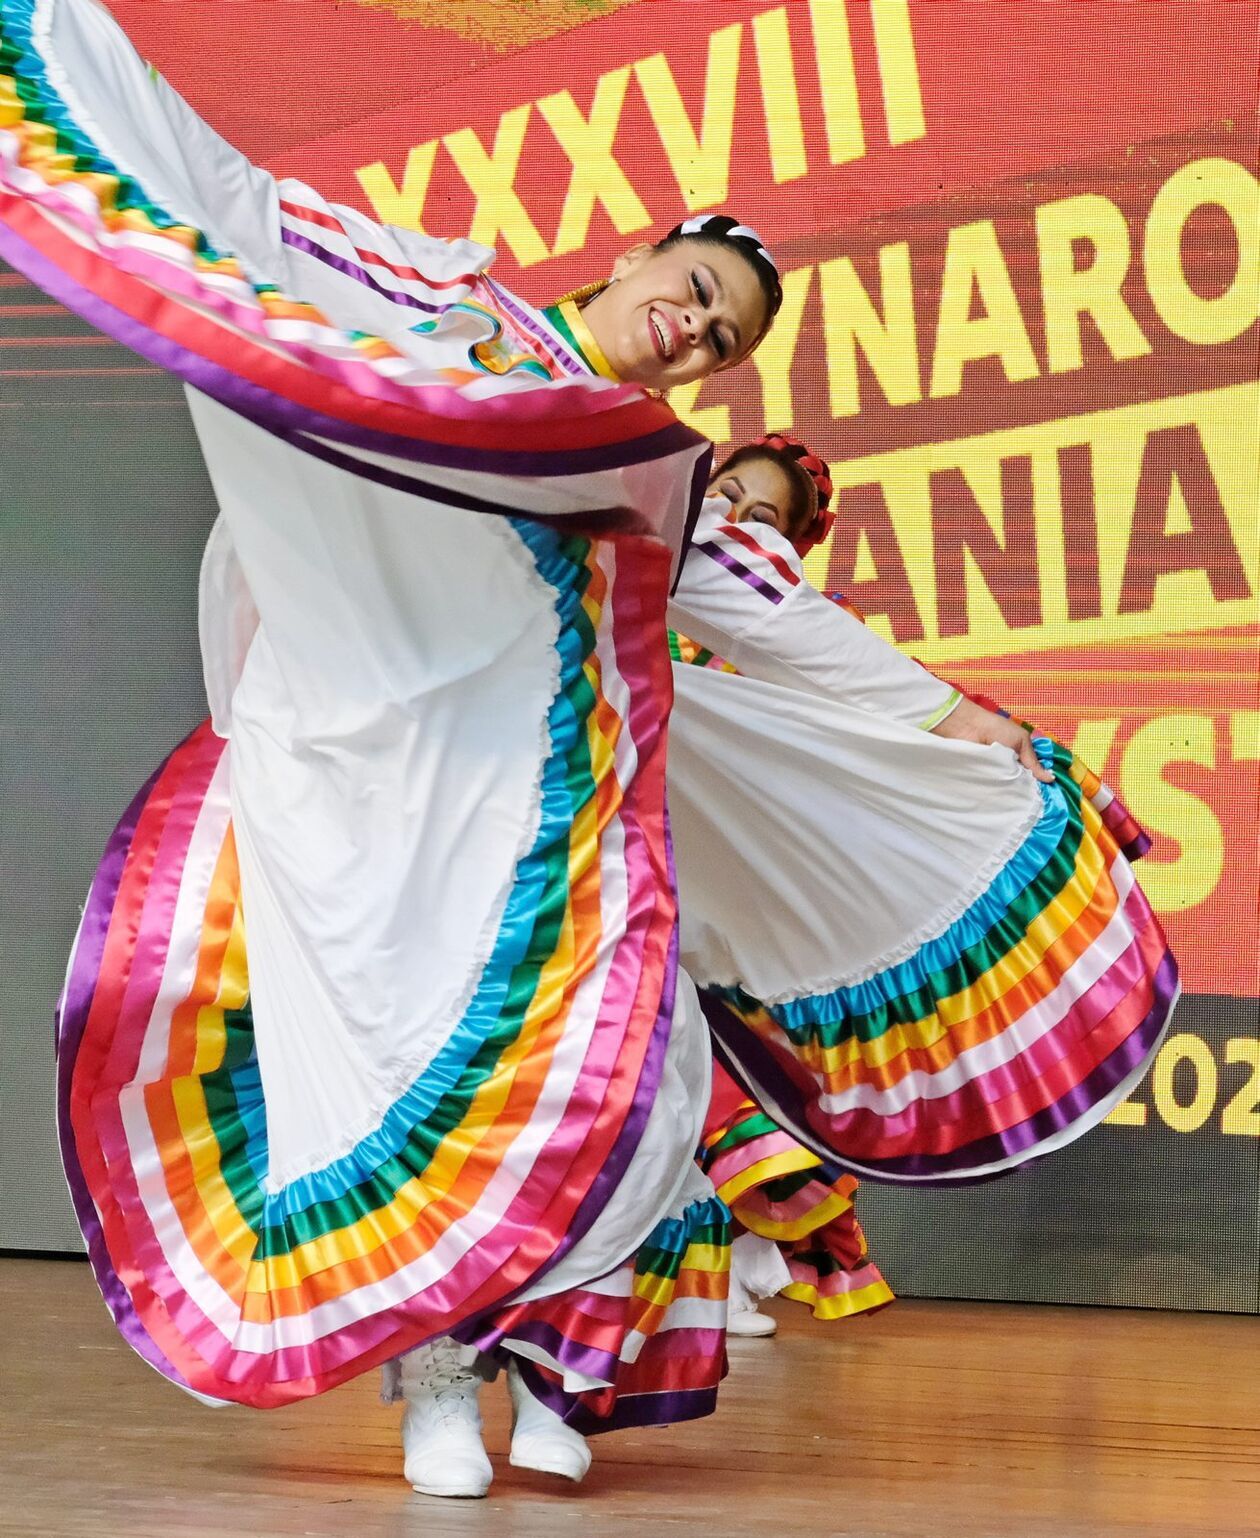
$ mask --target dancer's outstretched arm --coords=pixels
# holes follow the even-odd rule
[[[729,522],[724,514],[726,504],[721,498],[708,501],[671,605],[670,625],[728,660],[742,673],[832,699],[948,737],[1009,747],[1040,780],[1052,778],[1038,763],[1027,732],[1011,721],[969,701],[812,587],[790,542],[767,524]]]
[[[30,37],[49,63],[49,85],[65,105],[76,128],[79,150],[94,146],[117,171],[141,184],[147,197],[188,228],[201,231],[225,253],[236,255],[254,281],[276,281],[279,254],[279,196],[274,179],[214,132],[138,53],[107,9],[96,0],[47,0],[34,11]],[[17,30],[17,13],[7,24]]]
[[[278,286],[293,295],[333,310],[340,325],[390,335],[423,319],[411,296],[394,293],[407,283],[366,283],[354,273],[366,249],[385,272],[415,272],[446,289],[486,267],[494,253],[467,240],[450,242],[374,222],[354,209],[329,203],[302,183],[274,178],[216,133],[134,48],[100,0],[40,0],[27,27],[17,7],[5,14],[6,43],[22,43],[21,32],[29,31],[28,48],[45,70],[50,105],[59,103],[79,154],[99,161],[100,171],[130,179],[160,220],[172,219],[205,237],[215,254],[235,256],[252,282]]]

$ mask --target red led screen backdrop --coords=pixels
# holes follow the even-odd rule
[[[1260,1075],[1257,878],[1260,699],[1258,682],[1260,189],[1256,174],[1259,4],[1228,0],[553,0],[111,0],[142,52],[227,136],[276,173],[299,176],[383,221],[496,245],[499,277],[541,303],[606,272],[615,253],[693,213],[727,207],[762,232],[784,269],[785,306],[753,363],[682,393],[673,405],[722,448],[772,428],[792,428],[832,462],[838,522],[810,563],[814,581],[852,596],[874,624],[934,669],[987,693],[1069,743],[1113,784],[1156,840],[1140,875],[1175,942],[1189,996],[1154,1075],[1105,1129],[1053,1166],[984,1192],[929,1199],[873,1194],[871,1228],[895,1281],[926,1291],[1256,1308]],[[82,330],[17,316],[39,298],[13,278],[0,295],[3,402],[97,403],[137,440],[179,408],[163,380],[112,346],[94,349]]]

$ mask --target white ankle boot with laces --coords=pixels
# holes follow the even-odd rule
[[[447,1336],[411,1351],[401,1362],[401,1387],[406,1403],[402,1423],[405,1477],[418,1493],[457,1498],[483,1498],[489,1489],[493,1471],[482,1440],[482,1422],[478,1401],[483,1379],[462,1361],[462,1348]]]
[[[443,1337],[409,1353],[397,1365],[405,1406],[402,1423],[405,1479],[420,1493],[450,1498],[477,1498],[486,1496],[494,1474],[482,1440],[482,1421],[478,1401],[483,1379],[464,1359],[465,1351],[451,1338]],[[514,1415],[510,1457],[511,1465],[580,1482],[590,1467],[591,1452],[584,1438],[529,1392],[514,1361],[507,1369],[507,1382]],[[396,1397],[399,1381],[387,1379],[387,1399]]]

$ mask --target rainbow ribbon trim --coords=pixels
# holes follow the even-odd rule
[[[561,621],[560,687],[551,708],[537,841],[519,867],[494,950],[464,1017],[437,1058],[349,1155],[276,1191],[268,1190],[265,1114],[250,1017],[247,949],[229,807],[227,746],[204,724],[167,760],[118,825],[91,891],[59,1016],[59,1087],[63,1157],[97,1277],[124,1335],[162,1373],[202,1395],[268,1407],[320,1392],[434,1335],[489,1314],[540,1275],[588,1228],[627,1166],[654,1097],[673,1009],[676,919],[664,813],[662,729],[670,692],[663,628],[643,627],[642,613],[664,614],[665,557],[634,574],[623,556],[613,597],[593,546],[523,523],[517,528],[553,592]],[[498,1211],[495,1182],[555,1078],[568,1084],[564,1031],[576,999],[598,979],[597,1019],[562,1113],[538,1143],[513,1199]],[[614,821],[626,849],[615,891],[604,892],[603,839]],[[610,706],[602,674],[613,664],[636,707],[627,721]],[[627,759],[624,733],[633,735],[634,777],[623,786],[614,765]],[[611,947],[612,964],[596,969],[597,955]]]
[[[1054,784],[1041,786],[1042,814],[1015,854],[967,910],[908,957],[859,983],[767,1007],[738,988],[710,990],[703,1000],[720,1055],[749,1093],[801,1142],[858,1174],[891,1181],[948,1181],[1000,1173],[1065,1143],[1097,1123],[1145,1070],[1166,1029],[1178,992],[1177,969],[1161,927],[1139,887],[1119,839],[1131,846],[1131,821],[1103,786],[1058,745],[1036,737],[1038,757],[1056,774]]]
[[[892,1303],[894,1296],[875,1263],[869,1259],[866,1240],[855,1211],[856,1179],[830,1166],[789,1137],[751,1101],[744,1101],[707,1129],[700,1163],[742,1228],[779,1245],[792,1279],[783,1294],[810,1306],[816,1319],[833,1320],[873,1311]]]

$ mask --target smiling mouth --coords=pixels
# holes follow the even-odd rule
[[[673,332],[660,312],[654,308],[649,311],[648,317],[649,327],[658,356],[666,363],[673,361],[676,350],[675,338]]]

